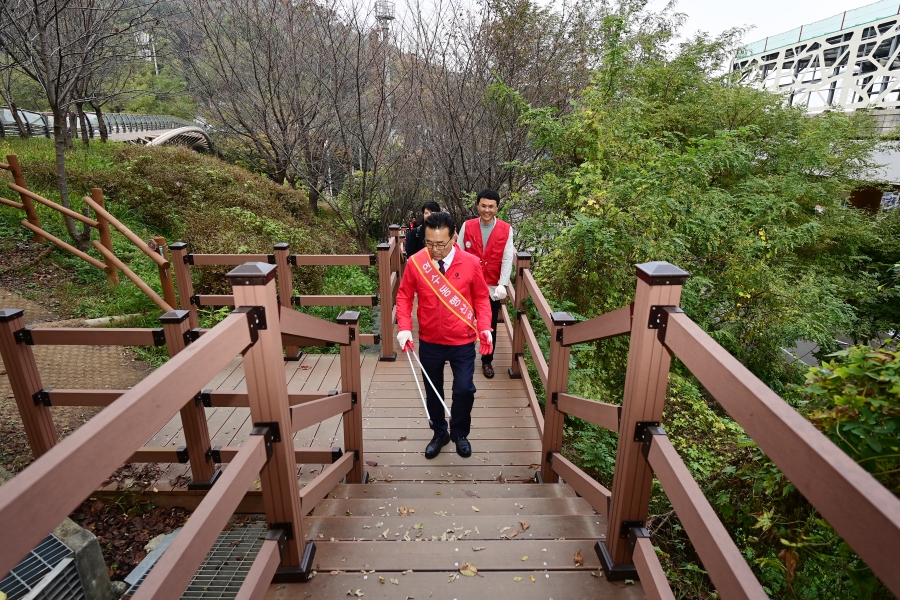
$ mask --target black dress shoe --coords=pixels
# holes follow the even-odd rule
[[[435,436],[427,446],[425,452],[425,457],[428,459],[432,459],[438,455],[441,451],[442,447],[450,443],[451,439],[449,433],[445,433],[442,437]]]
[[[470,457],[472,453],[471,446],[466,437],[459,437],[453,439],[456,445],[457,452],[461,457],[466,458]]]
[[[494,377],[495,373],[491,363],[483,363],[482,365],[483,369],[483,373],[486,378],[491,379]]]

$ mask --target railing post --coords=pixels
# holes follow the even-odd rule
[[[98,229],[101,244],[112,254],[114,254],[111,238],[109,223],[105,217],[95,211],[95,216],[98,223]],[[110,286],[114,286],[119,284],[118,272],[116,266],[108,257],[104,256],[104,261],[107,268],[107,281]],[[91,188],[91,195],[93,200],[103,208],[105,209],[105,199],[101,188]],[[166,299],[170,306],[174,306],[174,304]]]
[[[352,409],[343,415],[344,446],[346,452],[355,452],[357,456],[353,466],[346,477],[348,483],[366,483],[367,477],[362,468],[363,454],[362,393],[360,366],[360,342],[359,321],[360,313],[356,311],[344,311],[337,318],[336,322],[349,327],[349,344],[340,346],[340,359],[342,392],[352,394]]]
[[[186,263],[187,251],[187,244],[183,242],[177,242],[169,245],[171,255],[170,266],[174,269],[178,289],[179,305],[182,310],[189,310],[191,314],[189,318],[192,329],[200,326],[197,313],[197,309],[191,302],[191,298],[194,293],[190,270],[190,265]]]
[[[13,175],[14,183],[19,186],[27,189],[27,187],[23,172],[16,154],[6,155],[7,162]],[[27,220],[36,227],[41,228],[40,220],[37,214],[32,199],[20,192],[20,199],[25,208]],[[42,242],[46,241],[44,237],[37,233],[33,233],[33,240],[36,242]]]
[[[633,314],[625,384],[606,540],[597,543],[596,549],[607,578],[612,580],[635,579],[637,575],[628,547],[628,531],[633,527],[644,527],[647,516],[653,473],[641,452],[641,442],[635,439],[638,426],[658,425],[661,421],[666,395],[671,355],[657,339],[656,319],[650,317],[662,306],[678,306],[682,288],[689,274],[668,262],[650,262],[637,265],[637,283]]]
[[[524,252],[517,253],[514,271],[515,275],[515,302],[512,306],[516,309],[514,314],[509,314],[513,327],[512,352],[511,366],[508,370],[509,378],[514,379],[520,379],[522,375],[517,358],[524,355],[525,347],[524,331],[519,317],[527,292],[525,285],[523,271],[531,267],[531,254]]]
[[[155,236],[153,240],[157,247],[156,251],[169,263],[169,267],[165,267],[158,265],[159,276],[163,292],[164,300],[171,306],[177,306],[175,289],[172,276],[171,260],[167,250],[166,241],[163,236]]]
[[[395,361],[397,356],[394,350],[393,321],[392,311],[394,304],[391,282],[391,267],[390,244],[382,243],[377,245],[377,253],[379,277],[380,306],[381,318],[381,338],[382,348],[379,361]]]
[[[212,458],[210,437],[207,425],[205,409],[199,399],[194,397],[190,390],[186,390],[185,394],[190,396],[190,400],[179,410],[185,437],[192,478],[188,485],[188,490],[209,490],[221,474],[221,470],[217,469]],[[189,310],[172,310],[159,317],[163,327],[169,356],[173,357],[191,343],[190,335]]]
[[[576,323],[576,319],[567,312],[553,312],[551,316],[553,327],[550,332],[550,355],[549,359],[545,401],[544,422],[544,428],[542,442],[542,454],[541,475],[544,483],[558,483],[559,476],[551,469],[550,453],[562,451],[562,439],[565,414],[559,411],[557,405],[557,394],[567,392],[569,372],[570,347],[562,345],[562,328]]]
[[[389,226],[389,234],[391,238],[394,238],[394,249],[391,254],[391,272],[396,272],[400,277],[401,271],[401,263],[402,245],[401,230],[399,225],[393,224]]]
[[[401,227],[398,242],[399,249],[398,247],[400,266],[400,270],[399,272],[401,279],[405,270],[406,262],[405,247],[406,249],[406,239],[408,232],[407,227]]]
[[[260,474],[261,489],[267,521],[271,529],[277,524],[288,532],[285,551],[275,578],[275,582],[306,581],[311,570],[315,549],[314,543],[307,543],[302,521],[296,463],[293,444],[292,425],[284,370],[279,311],[275,282],[276,266],[259,262],[249,262],[235,268],[227,276],[233,287],[236,311],[254,307],[259,321],[258,340],[245,352],[243,361],[248,393],[248,402],[254,426],[264,426],[274,429],[276,436],[273,453]]]
[[[52,448],[56,443],[58,437],[49,406],[49,400],[43,402],[39,393],[43,386],[32,349],[20,332],[18,341],[16,332],[25,331],[24,311],[20,309],[0,309],[0,353],[34,458],[38,458]]]
[[[277,270],[277,280],[279,296],[279,302],[282,310],[293,310],[292,303],[293,285],[291,265],[289,260],[290,252],[290,245],[287,243],[279,243],[274,246],[275,263]],[[298,346],[285,346],[285,353],[284,360],[297,361],[301,359],[302,353]]]

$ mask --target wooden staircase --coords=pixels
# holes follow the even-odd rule
[[[308,583],[272,585],[266,597],[271,599],[336,598],[356,597],[401,599],[448,598],[610,598],[634,600],[645,598],[640,583],[609,582],[604,578],[593,545],[606,535],[606,521],[566,484],[490,483],[381,483],[338,485],[305,521],[308,539],[315,542],[317,549],[313,564],[317,574]],[[465,562],[475,566],[477,575],[466,576]]]

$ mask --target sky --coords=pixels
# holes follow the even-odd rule
[[[700,30],[715,34],[735,26],[751,25],[755,28],[745,35],[744,42],[749,43],[822,19],[856,8],[873,3],[873,0],[818,0],[814,3],[807,0],[753,0],[741,2],[732,0],[678,0],[677,10],[689,16],[682,33],[687,37]],[[648,6],[653,10],[661,10],[667,3],[663,0],[655,0]]]

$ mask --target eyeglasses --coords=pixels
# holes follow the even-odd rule
[[[443,243],[438,243],[426,242],[425,245],[428,249],[433,250],[440,250],[446,248],[453,240],[449,240]]]

